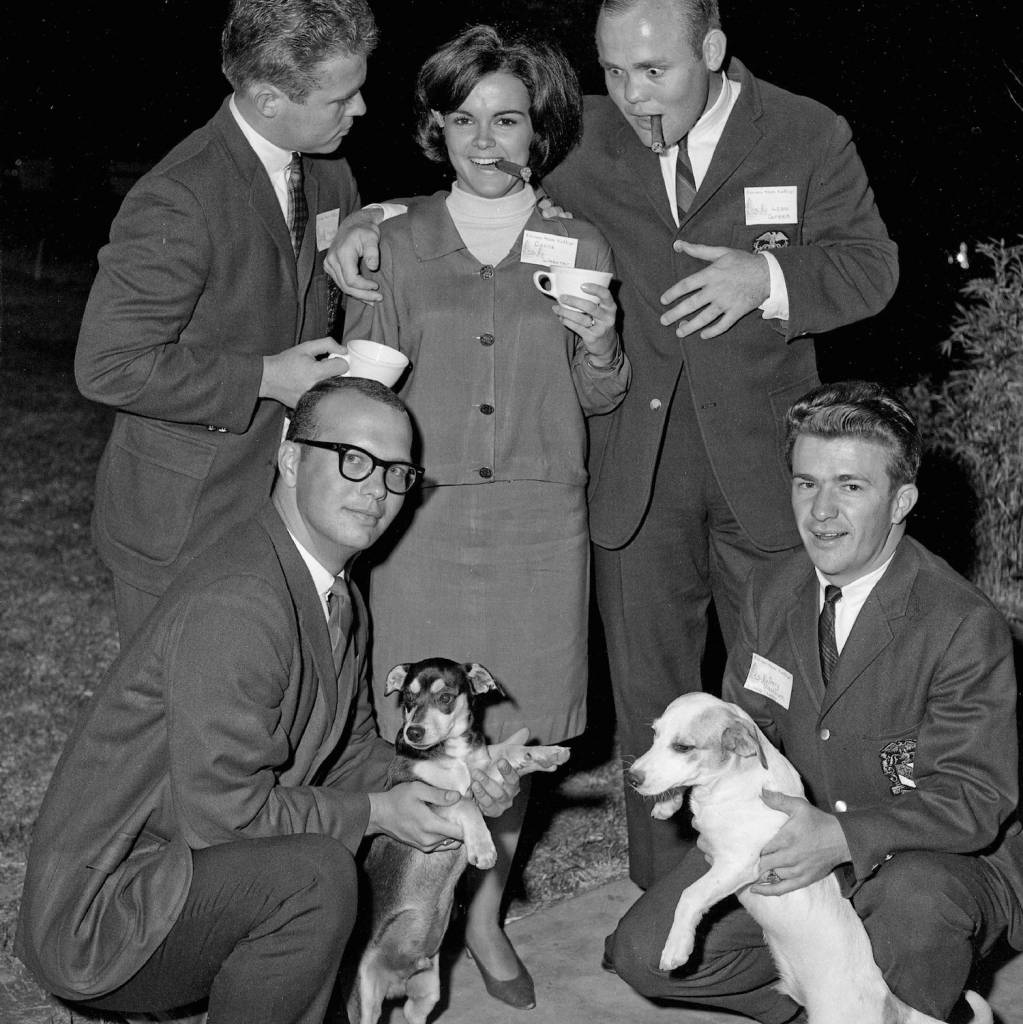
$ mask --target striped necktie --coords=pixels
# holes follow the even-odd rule
[[[687,149],[687,139],[683,138],[678,145],[678,154],[676,164],[676,197],[680,220],[690,207],[697,191],[694,176]]]
[[[833,671],[839,657],[837,646],[835,629],[836,605],[843,595],[839,587],[832,585],[826,585],[824,604],[818,620],[818,637],[820,660],[822,675],[826,688],[829,682]]]
[[[304,174],[301,153],[292,153],[292,159],[288,167],[288,210],[287,221],[292,240],[295,257],[298,260],[308,219],[308,208],[304,190]]]
[[[332,584],[328,597],[328,630],[330,637],[335,667],[340,672],[353,623],[353,609],[347,582],[339,575]]]

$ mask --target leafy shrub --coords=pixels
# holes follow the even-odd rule
[[[940,353],[948,360],[943,376],[917,384],[906,397],[919,418],[928,456],[949,463],[964,476],[972,494],[972,550],[964,571],[1016,623],[1023,627],[1023,244],[1008,245],[1002,240],[977,245],[977,254],[991,264],[991,276],[977,277],[964,284],[949,338],[941,342]]]

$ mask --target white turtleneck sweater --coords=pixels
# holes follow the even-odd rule
[[[471,254],[483,264],[496,265],[507,255],[519,236],[535,205],[535,193],[529,185],[499,198],[484,198],[463,190],[456,180],[446,201],[447,208],[459,233]]]

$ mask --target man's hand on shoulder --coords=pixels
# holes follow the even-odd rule
[[[370,270],[377,270],[379,266],[379,225],[384,218],[384,211],[379,207],[368,207],[352,213],[342,221],[324,259],[324,269],[345,294],[368,303],[380,302],[379,286],[374,282],[360,274],[360,260]]]
[[[332,338],[326,337],[301,343],[272,356],[263,356],[263,370],[258,397],[275,399],[289,409],[293,409],[302,395],[315,384],[326,378],[343,374],[348,370],[348,362],[344,359],[319,358],[323,356],[346,356],[347,350]]]
[[[682,251],[693,257],[706,261],[709,265],[679,281],[660,297],[663,305],[678,303],[661,316],[661,323],[666,326],[683,321],[676,330],[677,337],[683,338],[699,331],[702,339],[710,339],[722,334],[748,313],[758,308],[770,295],[770,270],[766,259],[760,254],[749,253],[736,249],[679,242]]]
[[[816,808],[804,798],[763,790],[762,800],[769,807],[789,815],[789,819],[761,851],[759,870],[761,879],[748,890],[759,895],[781,895],[804,887],[823,878],[837,866],[850,860],[851,856],[845,836],[836,816]]]

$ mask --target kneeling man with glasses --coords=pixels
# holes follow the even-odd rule
[[[426,851],[451,847],[461,832],[434,810],[459,798],[418,781],[383,790],[392,748],[377,735],[366,679],[367,618],[361,596],[346,582],[352,561],[385,531],[424,471],[411,462],[412,428],[405,405],[391,390],[373,381],[337,377],[322,381],[301,398],[277,455],[278,474],[271,501],[186,568],[117,659],[83,713],[58,765],[36,825],[21,908],[17,951],[45,986],[63,999],[104,1011],[157,1014],[208,999],[210,1021],[322,1022],[357,909],[356,852],[364,837],[381,832]],[[500,782],[477,773],[472,788],[485,813],[496,817],[508,807],[518,788],[516,774],[504,763]]]

